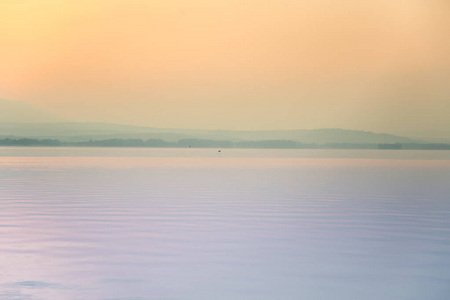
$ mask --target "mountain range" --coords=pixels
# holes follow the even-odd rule
[[[423,141],[406,137],[382,133],[375,133],[368,131],[337,129],[287,130],[268,130],[248,131],[226,130],[206,130],[184,129],[158,128],[105,123],[85,122],[67,122],[48,111],[33,106],[23,102],[0,100],[0,138],[14,137],[19,138],[45,138],[58,139],[62,141],[80,141],[110,139],[128,139],[133,138],[146,140],[151,139],[160,139],[168,141],[178,141],[184,139],[228,140],[233,142],[244,141],[277,140],[289,140],[297,142],[318,144],[335,143],[422,143]]]

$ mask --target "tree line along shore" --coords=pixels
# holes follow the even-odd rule
[[[290,140],[275,140],[243,141],[212,140],[202,139],[182,139],[175,142],[171,142],[160,139],[151,139],[147,140],[137,139],[115,139],[93,140],[73,142],[66,142],[55,139],[17,138],[5,138],[0,140],[0,146],[44,147],[143,147],[166,148],[251,148],[274,149],[378,149],[397,150],[401,149],[422,150],[450,150],[450,144],[438,143],[397,143],[393,144],[385,143],[331,143],[319,144],[303,143]]]

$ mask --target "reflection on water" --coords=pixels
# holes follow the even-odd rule
[[[434,159],[430,153],[424,160],[400,159],[393,157],[364,158],[368,153],[355,155],[360,159],[347,159],[350,155],[343,152],[320,158],[272,150],[270,155],[256,154],[252,159],[237,150],[231,155],[191,150],[187,156],[173,151],[171,155],[134,155],[140,151],[107,149],[104,157],[83,153],[83,149],[68,149],[70,155],[55,155],[46,149],[33,149],[40,155],[0,156],[0,299],[100,299],[183,299],[409,299],[449,299],[450,288],[450,160]],[[396,156],[409,151],[396,151]]]

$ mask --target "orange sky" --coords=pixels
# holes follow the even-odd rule
[[[232,0],[228,1],[210,0],[147,0],[83,0],[79,1],[59,0],[0,1],[0,98],[24,101],[47,108],[69,119],[84,121],[102,121],[162,127],[225,129],[291,129],[333,127],[401,133],[415,132],[419,130],[441,130],[450,126],[450,2],[446,0],[334,0]]]

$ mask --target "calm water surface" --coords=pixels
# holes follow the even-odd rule
[[[450,300],[450,151],[296,150],[246,150],[226,149],[219,153],[214,149],[0,148],[0,299],[60,300],[64,299],[111,300],[175,299],[186,300],[347,299]]]

